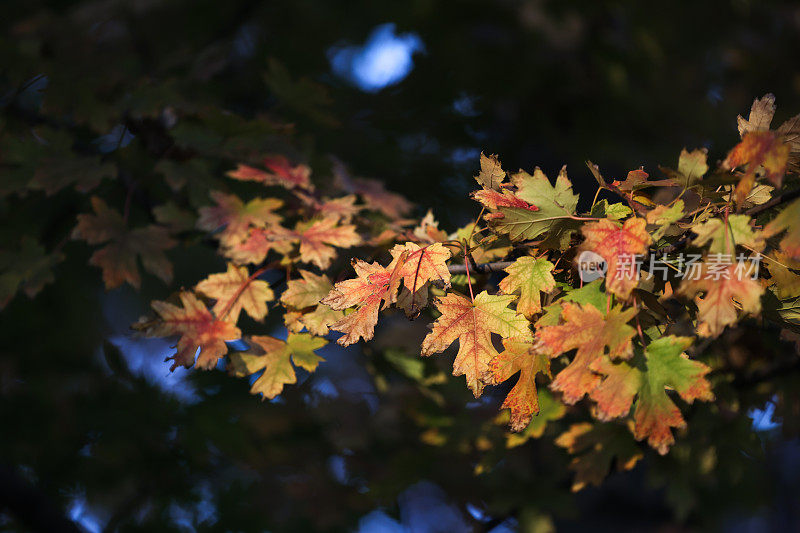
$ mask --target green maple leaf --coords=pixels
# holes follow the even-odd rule
[[[709,252],[713,254],[734,254],[736,245],[742,245],[757,251],[763,250],[765,244],[763,235],[750,226],[751,218],[746,215],[728,215],[727,222],[720,218],[713,218],[692,228],[698,236],[691,242],[695,246],[702,246],[710,241]]]
[[[249,339],[254,346],[250,351],[235,353],[230,355],[230,373],[238,377],[244,377],[263,370],[262,374],[253,384],[251,388],[251,394],[263,394],[263,399],[272,399],[281,393],[285,384],[292,384],[296,382],[296,376],[292,363],[310,372],[315,371],[319,363],[325,360],[314,352],[327,344],[327,340],[305,333],[290,333],[285,341],[268,336],[254,336]]]
[[[500,207],[499,210],[504,216],[495,220],[495,226],[498,231],[509,234],[512,240],[533,240],[545,233],[547,234],[542,243],[542,247],[565,249],[568,245],[572,233],[579,227],[579,223],[571,218],[575,213],[579,196],[572,193],[572,186],[563,167],[553,186],[545,174],[538,167],[532,176],[523,170],[512,177],[512,181],[518,188],[517,197],[537,207],[536,211],[513,207]]]
[[[710,385],[705,376],[711,369],[702,363],[688,359],[683,352],[693,343],[690,337],[666,336],[653,341],[645,349],[643,366],[637,367],[625,362],[613,362],[607,357],[594,368],[605,377],[601,383],[590,393],[590,397],[597,402],[597,416],[604,421],[626,415],[630,410],[634,397],[638,396],[634,410],[634,436],[638,441],[647,438],[649,444],[663,456],[674,442],[671,428],[685,428],[685,422],[679,409],[666,393],[666,389],[674,390],[684,400],[690,403],[696,399],[711,401],[714,397]]]
[[[518,258],[514,263],[505,269],[508,275],[500,282],[499,287],[504,294],[520,294],[517,303],[517,311],[529,319],[535,314],[541,311],[541,305],[540,292],[550,292],[555,286],[556,282],[552,275],[554,265],[546,259],[527,256]]]

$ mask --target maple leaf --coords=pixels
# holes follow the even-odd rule
[[[314,211],[318,215],[322,218],[332,218],[342,223],[349,223],[352,219],[363,207],[359,205],[355,205],[357,199],[356,195],[348,195],[337,198],[325,198],[319,200],[313,196],[299,192],[295,192],[296,196]]]
[[[358,234],[354,225],[341,225],[335,217],[322,219],[298,222],[293,231],[277,225],[260,228],[250,228],[244,236],[237,239],[229,238],[223,247],[224,254],[235,262],[257,264],[263,261],[270,250],[275,250],[280,253],[287,254],[291,252],[295,244],[299,243],[300,262],[312,263],[322,269],[327,268],[336,256],[335,247],[346,248],[361,244],[362,240]]]
[[[740,305],[744,313],[757,314],[761,309],[760,298],[764,290],[763,286],[746,272],[738,272],[735,265],[716,265],[711,269],[708,263],[702,263],[696,275],[696,279],[684,279],[677,292],[688,297],[695,297],[695,302],[698,308],[698,335],[705,337],[716,337],[724,330],[725,326],[734,324],[738,318],[735,301]],[[701,297],[698,293],[705,293]]]
[[[51,269],[64,259],[64,255],[57,251],[48,253],[42,245],[28,235],[22,238],[20,248],[13,250],[0,250],[0,310],[2,310],[20,289],[31,299],[47,284],[51,283],[56,279]]]
[[[418,226],[414,228],[412,234],[421,242],[433,243],[447,240],[447,233],[439,229],[438,222],[435,218],[432,211],[430,209],[421,220]]]
[[[338,321],[344,316],[342,311],[332,309],[327,305],[319,303],[323,298],[328,295],[333,288],[333,284],[325,274],[319,275],[305,270],[299,270],[302,279],[287,281],[287,288],[281,296],[281,301],[288,307],[298,309],[315,308],[312,311],[300,314],[297,318],[297,322],[300,326],[304,326],[313,334],[323,336],[327,334],[330,326]]]
[[[235,195],[228,195],[218,191],[211,191],[210,196],[217,205],[204,207],[199,210],[198,228],[204,230],[212,232],[224,227],[218,236],[223,245],[227,245],[246,236],[249,226],[264,227],[277,224],[282,218],[273,212],[284,204],[281,200],[273,198],[257,198],[245,203]]]
[[[772,220],[764,227],[763,233],[766,238],[783,233],[786,230],[786,234],[780,243],[781,250],[793,259],[800,260],[800,224],[797,223],[800,218],[800,199],[794,201],[785,208]]]
[[[532,438],[538,438],[542,436],[549,422],[562,418],[566,411],[566,407],[546,389],[542,389],[537,392],[538,396],[538,413],[533,417],[528,425],[520,433],[510,433],[506,435],[506,445],[509,449],[523,444]],[[503,422],[505,417],[501,415],[497,419],[498,422]]]
[[[653,241],[657,241],[666,233],[670,226],[684,217],[684,209],[685,205],[682,199],[678,199],[672,206],[662,205],[658,205],[646,214],[646,220],[649,225],[659,226],[656,230],[651,233],[651,237]]]
[[[606,358],[597,369],[606,376],[590,396],[597,402],[598,418],[605,420],[627,415],[632,405],[633,399],[637,397],[634,409],[634,436],[637,440],[648,439],[648,443],[662,455],[666,454],[674,439],[671,428],[684,428],[686,424],[679,409],[669,397],[664,389],[674,390],[685,402],[692,403],[696,398],[707,402],[714,399],[710,384],[704,376],[712,369],[702,363],[690,360],[684,352],[693,342],[689,337],[666,336],[651,342],[645,349],[645,362],[642,370],[623,362],[613,363]]]
[[[336,218],[328,218],[309,222],[299,222],[295,229],[300,245],[299,249],[301,261],[312,263],[322,269],[327,268],[336,256],[335,247],[346,248],[361,244],[362,240],[356,231],[356,227],[352,225],[340,225]]]
[[[313,189],[310,179],[311,169],[305,165],[292,166],[286,157],[281,155],[275,155],[263,158],[263,163],[269,172],[244,164],[239,164],[236,169],[226,173],[229,177],[243,181],[253,181],[269,185],[279,185],[290,189],[294,188]]]
[[[683,148],[679,157],[678,172],[685,178],[684,185],[688,187],[699,181],[708,170],[707,157],[708,150],[704,148],[700,149],[696,149],[690,152]]]
[[[527,427],[534,415],[539,414],[539,405],[535,378],[538,373],[542,373],[550,377],[550,362],[548,356],[537,352],[530,339],[520,340],[509,338],[503,339],[504,350],[490,361],[486,375],[481,378],[488,385],[496,385],[519,373],[519,379],[504,400],[501,409],[510,408],[510,427],[512,432],[519,432]]]
[[[763,166],[766,178],[776,187],[780,187],[786,168],[790,152],[790,146],[783,141],[780,135],[769,131],[749,132],[745,134],[741,142],[732,149],[722,164],[723,168],[731,169],[747,165],[747,169],[736,188],[734,195],[738,205],[742,204],[755,183],[756,173],[759,166]]]
[[[78,214],[78,223],[71,235],[73,239],[81,239],[92,245],[107,243],[104,247],[94,252],[88,263],[102,269],[104,283],[107,289],[115,288],[126,282],[139,289],[140,277],[136,259],[141,259],[143,268],[168,283],[172,277],[172,266],[163,251],[173,247],[177,243],[170,237],[166,228],[154,225],[129,230],[124,219],[116,210],[109,208],[105,202],[97,197],[91,197],[91,203],[95,214]]]
[[[632,214],[633,212],[631,208],[621,203],[609,204],[607,200],[603,199],[592,206],[591,213],[591,217],[606,218],[613,220],[620,220],[626,218]]]
[[[296,237],[295,232],[278,225],[273,225],[265,228],[251,227],[244,236],[239,238],[229,238],[223,243],[222,250],[223,255],[238,264],[259,264],[265,261],[269,251],[274,250],[280,254],[288,254],[292,251]]]
[[[612,181],[612,185],[622,191],[631,192],[635,190],[649,185],[647,181],[650,175],[647,172],[640,168],[635,170],[629,171],[624,181],[616,180]]]
[[[554,265],[546,259],[526,256],[518,258],[514,263],[505,269],[507,276],[500,282],[499,287],[504,294],[519,294],[519,299],[517,303],[517,311],[529,319],[535,314],[541,311],[540,292],[548,292],[555,288],[555,280],[552,275]]]
[[[574,404],[596,387],[599,381],[596,367],[604,357],[628,359],[632,353],[632,339],[636,330],[627,324],[636,314],[636,308],[623,309],[620,305],[611,308],[606,317],[594,305],[565,302],[562,307],[561,318],[563,323],[539,328],[536,334],[537,340],[537,349],[553,358],[573,349],[577,349],[575,357],[562,371],[557,374],[551,386],[553,390],[562,391],[565,404]]]
[[[453,376],[465,375],[468,386],[477,398],[482,392],[484,384],[481,380],[489,369],[489,362],[499,355],[491,342],[491,334],[496,334],[506,339],[517,338],[522,341],[531,339],[530,324],[524,317],[508,307],[515,297],[503,295],[490,295],[485,290],[474,298],[474,303],[467,298],[456,293],[449,293],[436,301],[436,308],[442,315],[434,322],[432,330],[425,338],[422,345],[422,355],[427,356],[444,351],[455,341],[459,340],[459,347],[453,367]]]
[[[364,201],[368,209],[377,210],[391,219],[398,219],[412,210],[413,205],[401,195],[387,191],[382,182],[370,179],[352,177],[344,166],[339,161],[334,161],[333,167],[336,185],[347,192],[360,195]]]
[[[196,285],[197,291],[208,297],[217,299],[212,311],[218,318],[236,323],[242,309],[255,320],[263,320],[268,311],[267,302],[274,299],[274,294],[267,282],[251,277],[247,268],[228,263],[227,272],[211,275]]]
[[[738,131],[742,139],[748,132],[759,132],[768,131],[776,109],[774,94],[768,93],[763,97],[753,101],[748,119],[743,118],[741,115],[737,116]]]
[[[297,271],[302,277],[298,280],[291,280],[287,282],[287,288],[281,296],[281,300],[284,304],[298,309],[302,309],[318,305],[322,299],[331,291],[333,285],[329,277],[324,274],[316,274],[306,270],[301,269]]]
[[[758,251],[764,250],[765,242],[761,233],[752,229],[750,216],[733,214],[727,216],[727,221],[720,218],[713,218],[693,227],[692,231],[698,235],[691,243],[695,246],[701,247],[710,241],[709,253],[716,254],[734,254],[736,245],[742,245]]]
[[[577,492],[589,484],[600,486],[616,459],[616,463],[618,471],[631,470],[643,456],[639,448],[622,426],[614,424],[595,424],[585,422],[574,424],[564,433],[555,440],[555,444],[564,448],[572,455],[581,454],[571,460],[570,468],[576,472],[575,479],[572,486],[572,491]]]
[[[239,377],[245,377],[263,370],[262,374],[252,383],[251,394],[262,394],[262,400],[273,399],[282,392],[284,385],[296,383],[296,373],[291,363],[313,373],[320,362],[325,360],[314,352],[327,344],[327,340],[305,333],[290,333],[285,341],[269,336],[253,336],[248,339],[252,350],[230,354],[230,374]]]
[[[594,252],[605,258],[607,265],[606,286],[609,291],[624,299],[628,299],[639,280],[639,274],[634,259],[636,255],[642,255],[646,252],[652,237],[647,233],[645,218],[631,218],[626,221],[622,227],[612,221],[605,219],[585,225],[582,229],[585,240],[580,249]]]
[[[228,349],[225,342],[240,339],[241,331],[232,323],[217,319],[193,293],[184,291],[179,296],[182,307],[161,301],[155,301],[150,304],[159,316],[156,320],[136,323],[133,327],[150,337],[180,336],[178,341],[176,354],[169,358],[173,361],[171,371],[180,365],[188,368],[196,364],[197,368],[212,369],[219,359],[227,353]],[[195,364],[195,354],[198,358]]]
[[[446,288],[450,286],[450,274],[446,262],[451,256],[451,252],[440,243],[435,243],[421,247],[415,243],[409,242],[401,245],[397,244],[390,252],[394,260],[388,268],[398,268],[398,275],[402,277],[405,287],[413,292],[428,282],[438,282]]]
[[[770,282],[774,292],[779,299],[783,300],[800,296],[800,276],[793,271],[800,270],[800,262],[793,260],[784,254],[780,253],[775,253],[773,258],[768,263],[771,276]]]
[[[331,291],[321,302],[335,310],[342,310],[355,306],[355,311],[345,316],[329,328],[346,334],[336,341],[344,347],[357,342],[362,337],[365,341],[373,338],[379,310],[384,309],[396,301],[400,281],[399,268],[388,269],[376,263],[369,264],[360,260],[356,260],[353,265],[357,278],[346,280],[337,283]]]
[[[484,206],[495,210],[501,207],[510,207],[523,209],[531,211],[539,211],[537,207],[516,196],[513,192],[507,190],[499,191],[485,188],[472,193],[473,198]],[[498,212],[490,215],[489,218],[492,219],[502,218],[506,215]]]
[[[503,217],[494,219],[493,224],[498,231],[509,234],[512,240],[532,240],[546,233],[542,246],[561,249],[568,247],[570,236],[579,225],[573,218],[579,197],[572,193],[572,186],[566,174],[566,169],[562,168],[553,186],[541,169],[536,168],[532,176],[523,171],[512,176],[512,182],[517,188],[516,196],[538,209],[534,211],[526,208],[497,206]]]
[[[496,154],[487,156],[481,151],[480,158],[480,163],[481,169],[479,174],[475,178],[478,183],[483,187],[487,189],[497,189],[504,180],[506,175],[502,168],[501,164]]]

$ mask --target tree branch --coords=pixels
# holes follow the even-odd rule
[[[486,263],[480,264],[475,264],[470,267],[470,272],[481,273],[490,273],[499,272],[514,263],[510,261],[503,261],[501,262]],[[451,274],[467,274],[466,265],[462,264],[457,264],[455,265],[449,265],[448,269]]]

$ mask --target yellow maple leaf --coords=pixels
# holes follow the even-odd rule
[[[255,320],[262,320],[268,313],[267,302],[274,300],[274,294],[267,282],[251,277],[247,268],[228,263],[226,273],[213,274],[196,285],[196,290],[206,296],[217,299],[212,311],[218,318],[234,323],[238,321],[240,311],[243,310]]]

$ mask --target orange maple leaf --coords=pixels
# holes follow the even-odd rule
[[[520,432],[526,428],[534,415],[538,414],[539,410],[538,396],[535,379],[538,372],[550,376],[550,362],[548,356],[538,352],[530,340],[522,341],[514,339],[503,339],[504,350],[489,363],[489,370],[482,380],[488,385],[495,385],[507,380],[516,374],[520,374],[518,380],[506,397],[501,407],[510,409],[510,427],[512,432]]]
[[[747,165],[747,170],[737,186],[734,194],[738,205],[742,204],[750,192],[755,182],[758,167],[763,166],[766,178],[777,187],[781,186],[786,169],[790,153],[790,147],[779,134],[769,131],[751,131],[744,134],[742,141],[732,149],[722,164],[724,168],[731,169],[742,166]]]
[[[291,230],[287,229],[282,226],[276,224],[264,228],[258,227],[251,227],[243,237],[238,239],[230,238],[222,245],[222,254],[237,264],[259,264],[263,262],[270,250],[274,250],[278,253],[284,255],[290,253],[296,240],[296,234]]]
[[[334,310],[342,310],[355,306],[355,311],[347,315],[332,325],[331,329],[345,333],[337,342],[343,346],[354,344],[362,337],[365,341],[373,338],[379,310],[384,309],[396,301],[401,278],[399,270],[396,265],[389,269],[377,263],[370,264],[357,259],[353,265],[357,278],[338,282],[328,295],[320,301]]]
[[[757,280],[751,279],[750,273],[739,270],[735,264],[710,266],[709,263],[702,263],[692,279],[684,279],[677,292],[688,297],[695,297],[695,302],[698,308],[698,334],[705,337],[716,337],[729,325],[733,324],[739,319],[734,301],[739,303],[744,313],[757,314],[761,309],[760,298],[765,289]],[[703,296],[697,295],[704,292]]]
[[[174,247],[176,243],[170,236],[166,228],[154,225],[129,230],[124,219],[116,210],[109,208],[105,202],[97,197],[91,197],[91,203],[95,214],[78,214],[78,223],[71,235],[73,239],[82,239],[92,245],[107,243],[103,248],[94,252],[88,263],[101,268],[106,289],[116,288],[126,282],[137,288],[140,288],[140,275],[136,260],[140,258],[144,269],[168,283],[172,280],[172,265],[164,254],[164,250]]]
[[[150,337],[166,337],[175,335],[179,336],[176,354],[167,359],[173,361],[171,371],[180,365],[189,368],[195,364],[195,356],[198,352],[196,366],[203,369],[212,369],[219,359],[227,353],[228,349],[225,342],[241,338],[241,331],[232,323],[217,319],[193,293],[184,291],[179,296],[182,307],[161,301],[154,301],[151,305],[159,316],[156,320],[137,323],[133,327]]]
[[[296,196],[317,215],[323,218],[333,218],[343,223],[349,223],[356,214],[363,209],[363,206],[355,205],[357,200],[356,195],[348,195],[337,198],[324,198],[320,200],[311,195],[300,192],[295,192]]]
[[[629,358],[632,353],[632,339],[636,330],[627,324],[636,314],[636,308],[623,309],[620,305],[611,308],[606,316],[591,304],[582,305],[569,302],[564,302],[561,316],[562,324],[543,327],[537,331],[537,349],[549,355],[553,358],[573,349],[578,349],[574,358],[554,379],[551,388],[562,392],[565,404],[574,404],[597,386],[600,377],[597,373],[597,366],[606,354],[612,358]]]
[[[432,330],[425,338],[422,345],[422,355],[427,356],[444,351],[455,341],[459,340],[459,348],[453,367],[453,376],[465,375],[468,386],[476,397],[480,396],[485,384],[482,380],[487,374],[490,362],[499,355],[492,343],[491,336],[493,332],[504,338],[516,338],[522,341],[532,341],[530,323],[521,315],[507,306],[516,298],[505,295],[490,295],[484,290],[474,298],[474,302],[467,298],[456,293],[449,293],[437,300],[436,306],[441,315],[434,323]]]
[[[585,225],[581,230],[586,240],[581,245],[581,250],[587,250],[597,253],[605,259],[607,264],[606,286],[609,291],[624,299],[628,299],[640,279],[635,260],[637,255],[644,255],[652,239],[646,229],[646,222],[644,218],[631,218],[626,221],[622,227],[610,220],[605,219]]]
[[[299,249],[301,261],[312,263],[322,269],[327,268],[336,256],[335,247],[342,248],[347,248],[359,245],[362,241],[354,225],[340,225],[336,218],[324,218],[324,219],[308,222],[299,222],[294,230],[300,245]]]
[[[225,273],[214,274],[197,284],[196,290],[206,296],[217,299],[212,311],[218,318],[236,323],[243,308],[254,320],[262,320],[268,314],[267,302],[274,299],[274,294],[267,283],[250,275],[248,269],[229,263]]]

